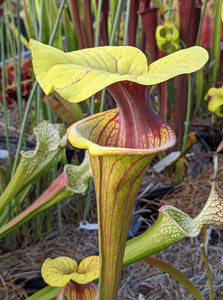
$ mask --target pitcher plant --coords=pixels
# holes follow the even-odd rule
[[[39,83],[45,93],[49,94],[54,91],[66,100],[74,103],[82,101],[106,87],[117,103],[117,108],[92,115],[76,123],[67,129],[68,138],[73,146],[86,149],[89,151],[96,193],[99,231],[99,278],[98,299],[113,300],[117,298],[120,277],[129,226],[135,199],[144,175],[152,159],[157,153],[168,149],[174,146],[177,140],[174,133],[168,124],[155,114],[150,103],[150,90],[151,86],[179,75],[194,72],[199,69],[207,62],[208,56],[207,51],[200,47],[193,47],[178,51],[154,62],[148,66],[146,57],[139,49],[128,46],[108,46],[85,49],[67,53],[31,39],[30,46],[32,52],[34,72]]]

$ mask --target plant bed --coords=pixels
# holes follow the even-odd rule
[[[89,231],[81,229],[77,230],[79,223],[73,219],[72,223],[67,223],[66,219],[63,219],[63,233],[61,236],[57,228],[56,220],[55,218],[51,233],[44,233],[40,239],[33,242],[27,246],[25,242],[15,251],[2,254],[1,259],[1,271],[2,281],[6,287],[0,290],[0,298],[4,298],[7,292],[10,300],[15,299],[26,299],[28,294],[36,292],[37,289],[25,289],[25,282],[16,284],[17,277],[11,273],[15,270],[27,273],[27,269],[31,270],[40,270],[42,262],[48,257],[69,256],[79,261],[88,256],[94,254],[98,251],[98,240],[96,231]],[[139,262],[127,267],[122,270],[122,277],[119,292],[118,300],[136,300],[141,293],[146,300],[153,300],[159,297],[162,299],[186,299],[187,293],[180,285],[167,275],[143,263]],[[210,189],[210,185],[207,179],[211,177],[213,172],[213,164],[211,163],[203,167],[202,172],[174,187],[172,192],[163,196],[162,199],[155,199],[152,201],[144,199],[144,209],[147,210],[156,203],[157,209],[162,205],[167,203],[175,206],[189,214],[192,217],[199,213],[207,199]],[[209,293],[205,268],[201,262],[201,253],[200,249],[201,239],[201,235],[197,238],[193,239],[185,239],[158,254],[157,256],[173,264],[187,275],[195,284],[202,293],[203,296],[207,298]],[[214,244],[208,243],[208,259],[211,269],[214,287],[215,300],[220,300],[223,296],[223,276],[221,267],[222,243],[220,242]],[[217,180],[220,181],[223,173],[223,158],[220,154],[220,166]],[[5,244],[5,240],[0,242],[0,248],[6,252]],[[95,207],[95,203],[93,200],[91,210],[94,211]],[[132,218],[139,212],[135,211]],[[94,222],[96,220],[92,219],[88,221]],[[96,213],[91,214],[96,218]],[[30,278],[34,273],[30,272]]]

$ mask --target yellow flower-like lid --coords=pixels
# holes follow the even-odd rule
[[[78,265],[76,261],[69,257],[65,257],[61,256],[63,257],[58,257],[54,259],[49,258],[43,263],[41,272],[42,276],[46,283],[52,286],[64,286],[71,280],[79,284],[85,284],[91,282],[99,277],[99,256],[91,256],[86,258]]]

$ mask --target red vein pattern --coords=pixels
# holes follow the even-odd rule
[[[70,300],[74,299],[79,300],[93,300],[96,298],[97,292],[98,289],[96,284],[92,283],[90,283],[82,285],[76,283],[72,281],[70,281],[67,285],[60,290],[57,295],[57,300],[61,300],[65,299]]]
[[[116,287],[115,286],[111,287],[111,282],[114,282],[114,278],[115,276],[119,277],[120,275],[122,265],[119,260],[123,257],[130,220],[135,198],[140,186],[141,181],[148,166],[151,160],[155,154],[144,156],[137,155],[133,156],[115,155],[95,156],[91,156],[91,161],[94,175],[97,200],[98,212],[99,232],[101,263],[102,276],[104,284],[104,296],[110,289],[110,300],[117,291],[114,291]]]
[[[118,288],[117,283],[120,277],[121,270],[128,230],[135,199],[143,177],[152,159],[156,153],[167,149],[175,144],[175,136],[168,124],[161,119],[152,111],[149,101],[149,88],[126,82],[110,86],[109,90],[119,105],[119,109],[107,111],[89,117],[76,123],[68,129],[68,135],[72,144],[78,147],[78,136],[72,137],[73,130],[86,140],[86,147],[89,151],[93,174],[97,200],[99,231],[100,267],[100,278],[99,291],[100,299],[116,299],[117,292]],[[100,148],[100,154],[96,151]]]

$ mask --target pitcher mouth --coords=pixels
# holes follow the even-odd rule
[[[143,149],[135,148],[129,148],[116,146],[118,138],[125,139],[125,136],[119,136],[120,124],[120,120],[119,109],[113,109],[105,112],[95,114],[77,122],[69,127],[67,130],[68,138],[71,144],[76,147],[83,149],[87,149],[91,155],[109,155],[113,154],[118,155],[122,154],[129,155],[146,155],[153,154],[164,151],[174,146],[176,142],[176,137],[169,125],[165,122],[163,127],[159,130],[161,130],[160,136],[165,135],[165,133],[169,133],[169,138],[160,141],[160,146]],[[107,119],[106,124],[103,120]],[[154,139],[157,137],[153,136],[152,138]]]

